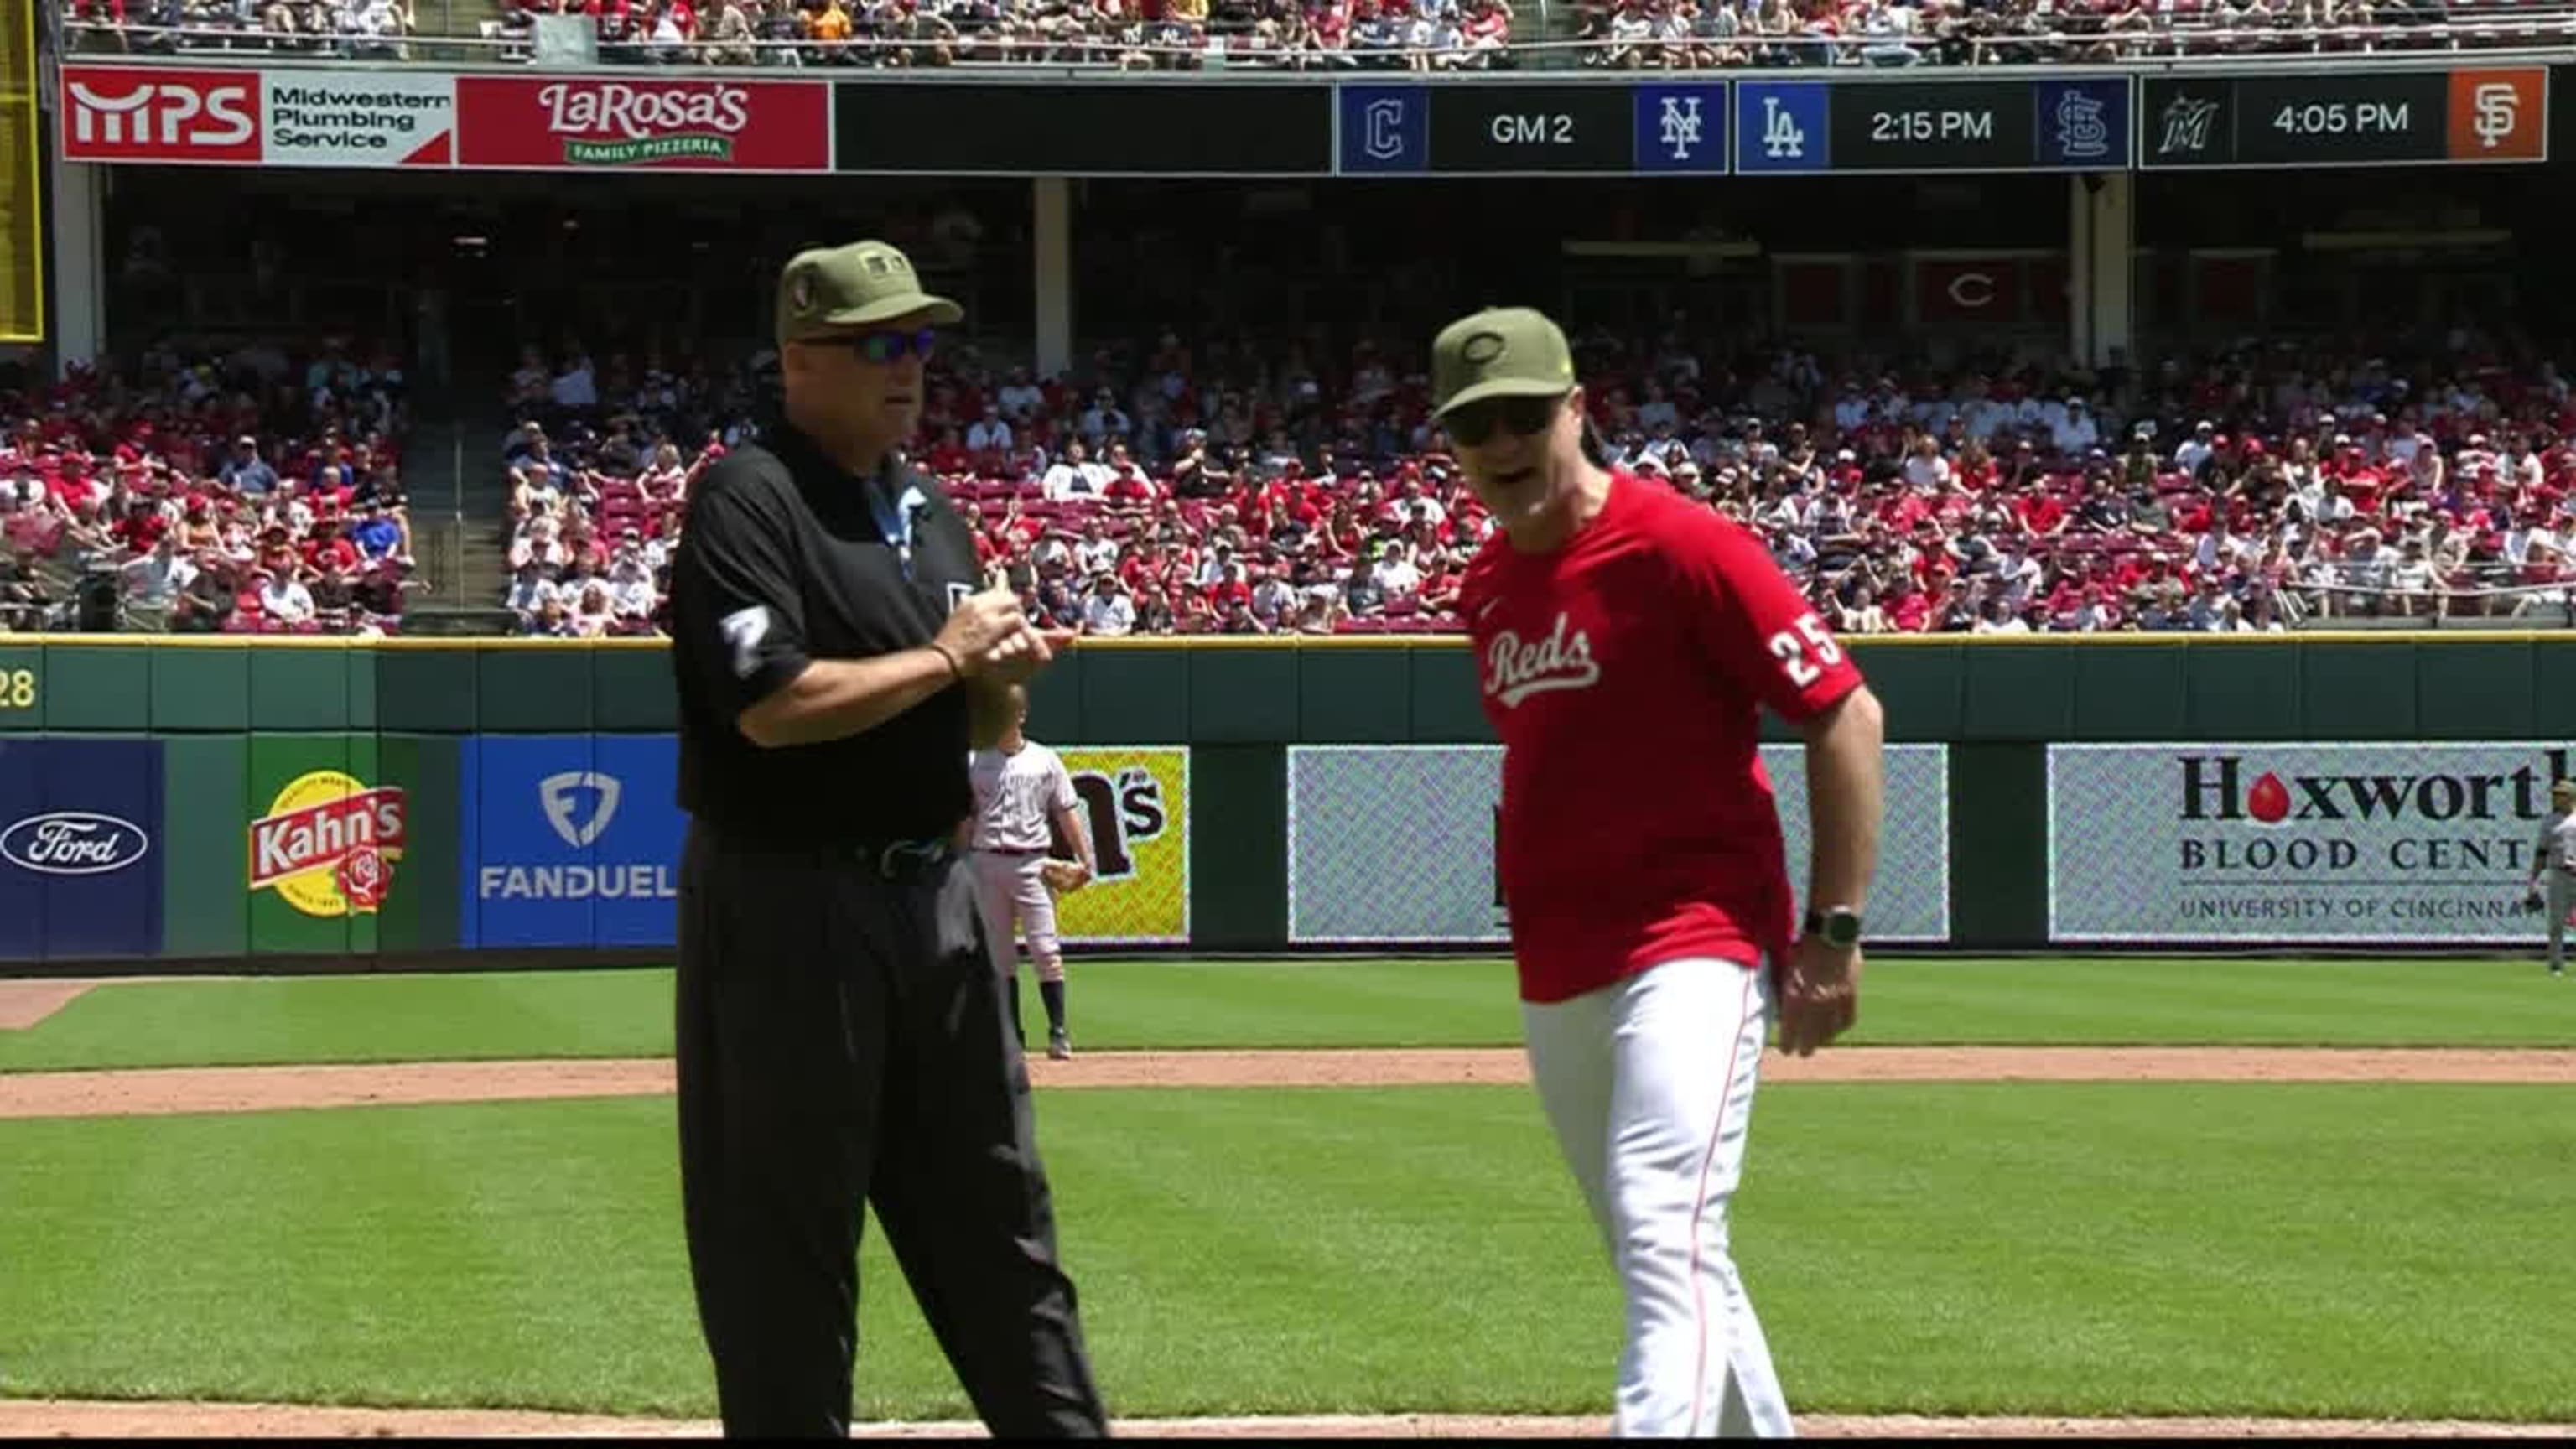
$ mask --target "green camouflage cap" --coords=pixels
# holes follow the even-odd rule
[[[1577,385],[1570,348],[1562,331],[1543,314],[1528,308],[1497,308],[1479,312],[1445,327],[1433,343],[1432,382],[1435,421],[1468,404],[1496,397],[1558,397]]]
[[[871,239],[836,248],[807,250],[790,259],[782,273],[777,298],[777,340],[782,343],[869,326],[925,312],[934,325],[952,325],[962,320],[963,309],[950,300],[925,293],[910,260],[896,247]]]

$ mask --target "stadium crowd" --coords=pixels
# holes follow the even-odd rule
[[[62,12],[67,32],[78,48],[164,55],[183,52],[242,51],[320,59],[403,60],[409,58],[409,38],[418,30],[417,0],[64,0]]]
[[[2350,54],[2564,42],[2576,29],[2569,15],[2508,0],[2081,0],[2063,5],[2054,0],[1576,0],[1577,34],[1585,64],[1617,69],[1684,69],[1842,65],[1884,66],[2075,63],[2260,54]]]
[[[1229,66],[1338,70],[1451,70],[1507,67],[1526,60],[1507,0],[509,0],[484,32],[508,58],[527,58],[540,15],[583,15],[592,20],[600,58],[609,62],[799,67],[992,65],[1016,63],[1200,70],[1215,49]],[[1760,0],[1578,0],[1570,7],[1572,52],[1585,65],[1630,69],[1845,65],[2096,63],[2125,58],[2222,57],[2261,52],[2352,53],[2567,41],[2576,25],[2562,9],[2510,0]],[[418,0],[64,0],[64,15],[82,48],[158,52],[218,49],[401,60],[422,28]]]
[[[129,629],[177,632],[382,634],[395,632],[414,584],[410,529],[399,481],[405,385],[400,363],[369,348],[326,342],[303,357],[263,343],[215,355],[188,355],[157,346],[128,366],[77,368],[68,380],[0,392],[0,629]]]
[[[2311,616],[2565,615],[2576,552],[2576,408],[2555,365],[2470,335],[2414,356],[2251,345],[2142,370],[2046,371],[1995,361],[1941,374],[1788,350],[1741,356],[1710,355],[1676,329],[1657,339],[1582,338],[1596,438],[1604,457],[1754,528],[1845,632],[2278,631]],[[986,363],[954,345],[934,363],[918,458],[960,503],[992,575],[1016,588],[1039,619],[1099,635],[1450,632],[1462,569],[1490,525],[1431,426],[1417,352],[1362,343],[1343,360],[1224,343],[1194,347],[1169,334],[1126,355],[1099,352],[1057,380]],[[575,636],[653,631],[691,487],[709,463],[750,436],[750,374],[681,373],[648,358],[531,355],[510,400],[527,422],[509,440],[511,605],[525,631]]]

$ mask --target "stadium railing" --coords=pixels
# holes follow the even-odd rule
[[[1024,41],[970,29],[940,40],[601,42],[600,62],[652,68],[698,65],[738,72],[873,70],[934,76],[963,72],[1140,74],[1122,58],[1141,57],[1156,71],[1255,71],[1317,76],[1390,70],[1432,74],[1488,62],[1509,70],[1903,68],[1914,66],[2293,62],[2419,52],[2561,52],[2576,39],[2576,5],[2454,6],[2441,18],[2408,23],[2355,25],[2245,25],[2162,22],[2138,30],[1832,37],[1744,34],[1673,37],[1515,40],[1500,46],[1282,52],[1224,33],[1193,44],[1129,41],[1105,32],[1075,40]],[[306,61],[534,64],[532,39],[491,19],[459,15],[463,9],[490,10],[474,0],[422,3],[415,30],[406,36],[288,35],[257,28],[169,27],[64,19],[60,30],[66,53],[134,59],[221,54]],[[947,48],[989,49],[1006,45],[1025,54],[1007,59],[965,55],[931,66],[877,64],[872,58]],[[1645,63],[1658,55],[1713,49],[1773,52],[1773,59],[1704,67]],[[753,62],[720,66],[714,55],[748,51]]]

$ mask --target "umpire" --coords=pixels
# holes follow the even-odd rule
[[[1106,1420],[1084,1350],[1073,1284],[1059,1265],[1048,1183],[1034,1141],[1028,1077],[981,933],[974,875],[959,846],[972,808],[967,758],[1008,726],[1008,690],[1050,660],[1056,642],[1031,628],[1008,590],[980,591],[972,535],[936,482],[904,461],[938,327],[962,320],[959,306],[924,292],[906,256],[879,242],[800,253],[783,270],[776,304],[781,392],[762,437],[711,467],[694,493],[673,570],[671,627],[680,711],[679,803],[692,815],[680,876],[676,1015],[680,1160],[687,1240],[698,1306],[728,1436],[846,1437],[852,1416],[858,1245],[864,1203],[871,1202],[934,1333],[987,1427],[1001,1437],[1105,1437]]]

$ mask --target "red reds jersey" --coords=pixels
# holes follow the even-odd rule
[[[1754,966],[1764,953],[1784,953],[1795,937],[1792,898],[1772,788],[1758,757],[1758,705],[1798,722],[1820,713],[1862,683],[1856,667],[1754,534],[1674,492],[1618,472],[1597,519],[1552,554],[1521,554],[1497,531],[1469,566],[1460,602],[1477,653],[1483,706],[1505,746],[1498,864],[1525,1001],[1564,1001],[1668,960],[1712,955]]]

